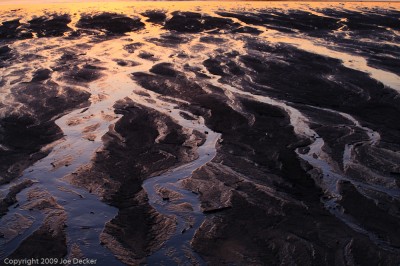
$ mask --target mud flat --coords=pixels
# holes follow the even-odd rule
[[[399,4],[371,3],[269,3],[243,2],[234,7],[229,3],[208,2],[202,6],[197,3],[159,2],[125,3],[98,3],[13,6],[5,5],[0,14],[0,250],[0,258],[34,258],[97,259],[97,265],[272,265],[285,264],[318,265],[398,265],[400,258],[400,123],[400,78],[398,69],[400,8]]]

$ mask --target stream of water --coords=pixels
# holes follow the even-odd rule
[[[229,106],[235,110],[246,115],[237,101],[237,97],[245,97],[280,108],[288,114],[295,133],[299,136],[312,140],[306,153],[297,152],[298,157],[321,171],[321,187],[328,197],[323,201],[327,209],[356,231],[369,236],[371,240],[383,247],[388,247],[378,237],[359,226],[350,215],[344,214],[337,202],[340,196],[337,190],[337,183],[342,180],[350,181],[359,189],[375,190],[399,199],[400,191],[386,187],[368,184],[352,180],[333,166],[328,154],[323,151],[324,141],[310,126],[310,119],[288,103],[266,96],[243,91],[239,88],[221,82],[218,76],[210,74],[203,65],[203,61],[215,54],[214,50],[218,48],[218,44],[206,44],[200,53],[194,49],[197,39],[170,50],[147,41],[150,37],[157,37],[166,32],[147,22],[145,31],[120,38],[96,43],[86,51],[86,57],[100,61],[99,65],[107,68],[107,74],[86,86],[78,86],[92,94],[90,107],[69,112],[55,121],[64,133],[63,139],[53,144],[50,154],[25,170],[19,179],[1,187],[0,191],[4,196],[11,186],[25,179],[33,180],[34,184],[17,195],[18,203],[11,207],[1,221],[11,220],[19,214],[32,221],[32,225],[11,240],[0,239],[0,259],[7,257],[28,237],[40,227],[45,217],[45,213],[35,210],[28,210],[23,207],[29,202],[28,192],[34,188],[39,188],[50,193],[67,214],[66,231],[69,252],[73,245],[78,245],[85,257],[98,259],[100,265],[122,265],[107,248],[100,244],[99,236],[107,222],[117,215],[118,210],[106,204],[96,195],[68,183],[63,177],[74,172],[82,166],[90,163],[96,151],[102,148],[101,137],[108,132],[110,126],[116,122],[120,116],[114,114],[113,106],[116,101],[129,97],[134,101],[171,117],[177,124],[190,131],[207,132],[205,143],[198,148],[196,159],[145,181],[142,186],[147,192],[150,205],[163,215],[176,217],[177,228],[174,234],[163,244],[162,248],[147,258],[147,264],[152,265],[162,262],[167,265],[193,258],[199,264],[205,264],[201,257],[191,250],[190,242],[196,231],[205,219],[197,194],[182,188],[181,182],[213,159],[217,153],[216,144],[221,135],[207,127],[203,118],[187,113],[196,120],[187,120],[180,114],[187,111],[180,109],[178,105],[162,99],[158,94],[144,89],[130,79],[130,74],[138,71],[148,73],[155,62],[135,56],[136,66],[122,67],[116,64],[116,59],[124,59],[127,55],[122,46],[132,40],[146,44],[146,50],[151,51],[159,62],[170,62],[183,73],[186,59],[171,56],[183,52],[188,54],[192,64],[200,67],[210,78],[202,83],[212,85],[222,89],[227,97]],[[270,30],[266,31],[264,27],[251,25],[232,19],[241,25],[256,27],[263,32],[258,38],[275,44],[282,43],[293,45],[302,50],[341,60],[343,65],[349,68],[367,73],[374,79],[400,93],[400,77],[392,73],[368,66],[366,58],[347,53],[335,51],[325,47],[320,41],[309,37],[294,37]],[[353,116],[334,110],[319,108],[324,111],[339,115],[352,123],[352,127],[362,130],[369,138],[361,144],[375,146],[379,144],[380,134],[365,126]],[[38,53],[48,58],[54,58],[60,52],[56,49],[44,49],[46,45],[73,47],[83,40],[63,40],[57,39],[50,43],[42,43]],[[343,164],[345,169],[352,163],[354,148],[357,143],[349,143],[344,147]],[[182,196],[179,200],[172,202],[162,199],[158,192],[158,188],[166,188]],[[231,38],[228,43],[240,52],[245,52],[244,44],[240,39]],[[172,204],[188,203],[193,210],[183,212],[171,208]],[[14,44],[20,50],[37,39]],[[147,101],[135,91],[142,91],[147,93],[152,101]],[[90,139],[83,130],[89,127],[93,128]],[[4,95],[7,88],[11,86],[10,79],[1,91]],[[15,65],[12,69],[25,68],[25,63]],[[64,165],[54,167],[67,158],[71,158]],[[43,61],[41,67],[49,67],[50,62]],[[57,80],[61,86],[67,86],[63,81]],[[9,100],[0,95],[4,104]],[[29,76],[21,81],[30,81]],[[80,121],[74,125],[69,121]],[[73,23],[77,21],[78,17],[74,17]]]

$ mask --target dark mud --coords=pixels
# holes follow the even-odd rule
[[[361,119],[367,125],[382,132],[382,142],[397,143],[400,129],[395,122],[395,115],[400,112],[398,93],[378,82],[369,78],[367,74],[351,70],[341,66],[339,61],[298,50],[293,47],[278,45],[277,47],[251,41],[248,45],[250,52],[256,53],[252,55],[241,56],[240,60],[254,75],[255,87],[259,93],[265,92],[279,99],[290,101],[297,105],[308,105],[327,108],[351,114]],[[263,64],[271,55],[281,58],[286,55],[285,62],[304,62],[297,71],[289,71],[289,65],[278,62],[272,62],[267,65]],[[285,72],[285,79],[275,78]],[[270,91],[258,85],[262,85],[272,87]],[[326,79],[330,75],[334,76],[335,80]],[[242,86],[247,86],[245,81]],[[306,113],[311,117],[311,113]]]
[[[28,21],[29,25],[27,26],[28,32],[32,32],[34,34],[38,37],[58,37],[62,36],[67,32],[71,30],[68,25],[71,21],[71,17],[67,14],[59,15],[55,14],[51,16],[44,16],[32,19],[33,20]]]
[[[330,216],[319,203],[318,195],[323,195],[304,171],[310,168],[306,165],[301,165],[296,157],[295,148],[307,144],[295,136],[284,113],[276,108],[242,99],[243,112],[251,115],[254,120],[251,122],[225,104],[223,98],[209,95],[199,96],[192,88],[190,93],[196,95],[192,100],[198,105],[210,128],[222,134],[222,139],[214,165],[206,166],[192,177],[193,181],[188,181],[187,187],[200,195],[204,212],[209,213],[223,211],[226,215],[210,216],[197,232],[193,243],[195,250],[208,255],[213,264],[233,263],[239,260],[245,263],[273,263],[277,261],[301,261],[305,264],[313,262],[330,264],[345,259],[342,255],[332,256],[352,241],[361,243],[366,248],[374,249],[374,245],[369,247],[364,236],[347,232],[347,240],[341,240],[333,247],[326,244],[326,236],[312,237],[308,236],[310,228],[315,228],[314,216]],[[333,236],[345,230],[335,219],[324,218],[318,222],[317,235],[319,231],[331,231]],[[329,143],[334,143],[329,148],[333,156],[337,152],[340,163],[343,152],[336,136],[332,137],[337,141],[332,141],[321,129],[316,131]],[[189,86],[183,83],[179,90],[171,89],[163,85],[163,78],[158,86],[147,86],[146,89],[162,88],[170,90],[158,92],[180,97],[174,91],[184,92]],[[287,239],[299,237],[298,241],[283,241],[280,226],[294,235],[287,235]],[[307,239],[313,243],[318,242],[319,258],[312,255],[314,246],[301,239]],[[175,75],[165,64],[162,72],[158,64],[155,71],[166,77],[166,72]],[[290,217],[295,217],[303,227],[297,228],[289,222],[283,222]],[[386,226],[393,223],[388,219],[385,229],[392,228],[389,235],[396,235],[397,226]],[[269,193],[257,191],[264,186],[275,191]],[[359,141],[366,138],[360,133],[352,137]],[[299,251],[289,255],[285,252],[289,247]],[[391,263],[398,258],[389,256],[386,263]],[[320,100],[317,104],[322,105],[324,97],[317,99],[314,94],[313,100]],[[366,262],[363,256],[358,256],[353,260]],[[259,65],[256,73],[266,76]],[[278,197],[280,191],[285,192],[284,200]],[[263,217],[269,213],[268,224]],[[396,202],[391,202],[392,208],[397,208]],[[333,134],[335,130],[327,130],[327,134]],[[335,123],[343,120],[343,118],[336,118]],[[265,206],[265,202],[275,202],[270,205]],[[291,195],[291,200],[287,199],[287,194]],[[354,142],[350,137],[347,142]],[[148,81],[153,85],[152,81],[147,77]],[[303,72],[300,79],[304,80]],[[274,84],[271,79],[268,84]],[[291,91],[291,96],[297,93]],[[252,220],[252,226],[247,222]],[[317,117],[322,118],[320,112]],[[275,210],[276,205],[281,207]],[[210,242],[215,244],[210,247]],[[260,254],[271,254],[266,256]]]
[[[267,28],[287,33],[294,33],[298,31],[304,32],[316,36],[322,36],[325,32],[337,29],[338,27],[337,23],[340,19],[319,16],[306,11],[296,10],[290,10],[287,12],[275,10],[264,10],[256,12],[242,12],[238,13],[224,12],[223,11],[217,12],[218,15],[226,17],[236,18],[245,23],[250,24],[263,26]]]
[[[124,33],[138,30],[143,29],[145,25],[141,22],[139,18],[135,17],[133,18],[121,15],[122,14],[108,13],[100,13],[102,14],[92,15],[88,14],[81,17],[77,24],[77,27],[82,29],[99,30],[103,32],[108,35],[119,35]]]
[[[160,248],[163,242],[171,236],[175,228],[174,218],[157,213],[147,202],[147,197],[141,186],[144,179],[172,167],[188,161],[194,156],[195,146],[182,145],[190,136],[183,128],[176,124],[167,116],[137,104],[128,99],[117,102],[114,107],[117,113],[123,114],[122,119],[118,121],[112,131],[108,132],[103,138],[105,145],[103,151],[98,153],[89,169],[83,169],[71,177],[73,183],[84,186],[91,190],[99,185],[103,187],[102,197],[108,202],[119,209],[118,215],[107,224],[101,238],[102,243],[115,253],[117,257],[127,264],[136,264],[144,261],[145,257]],[[160,130],[163,130],[163,137],[159,135]],[[98,176],[106,176],[100,181]],[[119,171],[114,171],[117,166]]]
[[[335,43],[333,49],[355,53],[366,57],[370,65],[380,69],[385,69],[394,73],[399,74],[399,67],[397,57],[399,57],[399,47],[395,44],[399,42],[399,38],[397,34],[393,34],[393,30],[398,30],[398,22],[399,12],[395,10],[374,13],[368,12],[360,12],[348,10],[326,9],[322,9],[317,11],[325,16],[322,16],[299,10],[291,10],[287,12],[282,12],[267,10],[259,12],[240,12],[236,13],[228,12],[217,12],[220,16],[231,18],[236,18],[248,24],[263,26],[267,29],[277,30],[284,33],[298,34],[299,33],[314,37],[321,38]]]
[[[167,17],[166,12],[161,10],[149,10],[145,12],[140,15],[147,17],[148,19],[145,21],[149,22],[163,25]]]
[[[213,30],[223,30],[229,28],[233,26],[233,21],[229,19],[219,18],[200,14],[202,13],[188,12],[172,12],[173,17],[166,22],[164,27],[169,30],[172,30],[184,33],[196,33],[204,31]]]
[[[31,186],[34,183],[30,180],[26,180],[24,181],[11,187],[6,197],[2,198],[0,202],[0,215],[4,215],[8,210],[9,207],[16,203],[17,203],[16,195],[26,188]]]
[[[42,225],[31,235],[22,242],[22,244],[8,257],[17,259],[26,256],[41,260],[50,254],[56,258],[61,258],[67,256],[67,250],[65,229],[67,216],[63,208],[57,204],[55,199],[46,191],[34,189],[29,192],[29,203],[22,207],[31,211],[39,211],[45,216]]]
[[[34,75],[33,81],[28,83],[14,85],[11,90],[11,94],[18,112],[10,110],[0,120],[0,131],[1,129],[0,144],[7,149],[1,151],[0,158],[0,183],[4,184],[19,176],[25,168],[46,155],[47,152],[40,149],[63,136],[61,129],[54,122],[56,118],[68,111],[86,105],[90,94],[70,87],[66,87],[60,90],[59,86],[55,83],[50,82],[46,84],[37,81],[38,77]]]
[[[21,24],[19,19],[14,19],[7,21],[3,21],[1,26],[0,27],[0,35],[2,39],[12,39],[31,38],[32,34],[21,28]]]
[[[9,253],[11,258],[69,257],[85,253],[71,243],[68,228],[71,214],[81,214],[82,210],[71,210],[39,179],[23,174],[24,170],[36,171],[34,164],[46,158],[59,143],[82,140],[97,145],[81,159],[82,150],[72,151],[70,156],[51,162],[52,171],[61,171],[62,181],[84,189],[117,210],[115,216],[102,218],[105,224],[103,230],[95,233],[95,240],[123,264],[139,265],[161,257],[180,265],[197,264],[224,265],[278,265],[282,264],[321,265],[397,265],[400,260],[399,218],[400,130],[398,119],[400,112],[400,87],[389,86],[383,77],[361,71],[365,66],[352,67],[345,64],[346,56],[362,56],[372,66],[390,74],[398,74],[398,33],[398,11],[382,9],[320,9],[260,8],[256,10],[183,11],[151,9],[133,13],[82,13],[75,25],[71,25],[73,14],[43,15],[26,19],[6,19],[0,26],[0,66],[5,74],[1,79],[0,126],[0,214],[5,221],[13,221],[15,231],[0,227],[1,251],[15,245]],[[155,196],[142,186],[145,181],[169,173],[178,173],[178,182],[154,187]],[[203,220],[196,225],[190,218],[182,231],[179,221],[195,213],[197,203]],[[181,173],[179,168],[199,160],[204,162],[189,175]],[[198,151],[215,134],[220,134],[215,146],[203,154]],[[316,53],[293,44],[300,39],[312,42]],[[319,45],[342,53],[343,58],[329,57]],[[192,251],[179,241],[179,236],[190,234]],[[58,189],[79,195],[83,202],[85,197],[68,186],[59,185]],[[84,202],[82,208],[94,215],[97,211]],[[16,233],[25,236],[17,246],[13,240]],[[180,202],[186,192],[196,201]],[[37,63],[34,67],[23,64],[27,57]],[[196,123],[207,128],[201,132],[192,128]],[[36,43],[39,51],[23,51]],[[58,119],[64,115],[68,118],[64,124]],[[23,226],[15,221],[18,217],[25,221]]]
[[[181,44],[188,43],[190,40],[190,38],[186,36],[181,34],[171,33],[164,33],[166,34],[162,34],[157,38],[149,38],[147,41],[154,43],[161,46],[168,47],[176,47],[176,46]]]
[[[70,15],[66,14],[49,14],[45,16],[35,17],[25,23],[21,23],[19,19],[12,20],[8,21],[4,21],[0,27],[0,37],[3,39],[22,39],[36,37],[40,38],[43,37],[59,37],[63,36],[67,32],[72,30],[67,26],[71,22]]]

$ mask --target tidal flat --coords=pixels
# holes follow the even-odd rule
[[[400,265],[400,4],[379,2],[171,2],[93,2],[0,4],[0,264],[14,260],[39,259],[38,265],[77,265],[70,261],[92,262],[101,265]]]

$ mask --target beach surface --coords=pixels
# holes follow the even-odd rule
[[[349,3],[323,2],[92,2],[56,1],[32,3],[0,1],[0,260],[39,259],[38,265],[87,265],[72,260],[96,260],[96,265],[397,265],[400,260],[400,4],[387,2]]]

